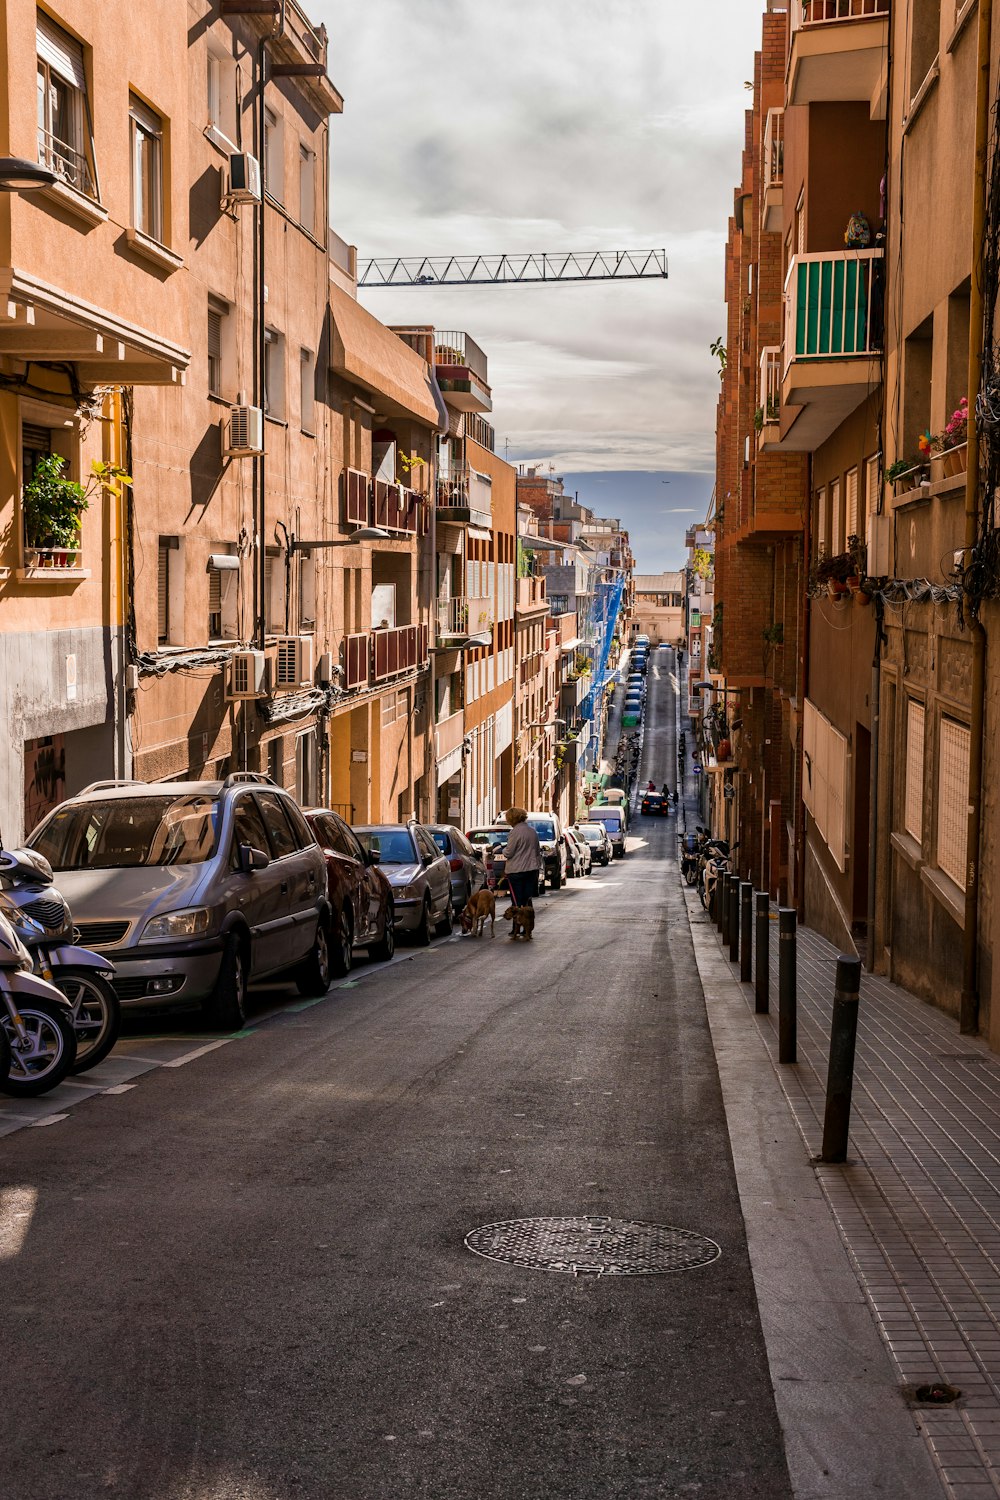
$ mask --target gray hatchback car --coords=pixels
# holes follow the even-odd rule
[[[353,830],[367,852],[377,857],[379,866],[392,885],[396,930],[406,932],[420,945],[428,946],[435,930],[442,934],[451,933],[453,926],[451,874],[448,860],[436,845],[429,829],[415,822],[359,826]]]
[[[69,902],[81,943],[106,955],[116,969],[114,984],[122,1004],[129,1009],[200,1005],[212,1024],[231,1029],[242,1024],[249,980],[288,974],[303,994],[324,994],[330,982],[330,913],[324,857],[295,800],[263,775],[238,772],[225,780],[181,783],[99,782],[59,805],[34,831],[28,843],[51,863],[60,890]]]

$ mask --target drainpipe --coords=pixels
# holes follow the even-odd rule
[[[869,838],[868,861],[866,966],[870,974],[874,972],[876,957],[876,898],[880,729],[880,701],[884,606],[882,598],[877,595],[874,600],[875,620],[875,640],[872,666],[871,711]]]
[[[978,23],[978,54],[973,212],[972,268],[970,298],[968,466],[966,476],[965,511],[965,566],[969,564],[979,533],[979,469],[976,400],[982,382],[984,305],[982,275],[984,250],[989,136],[990,57],[992,37],[992,0],[980,0]],[[986,632],[978,616],[970,623],[972,649],[969,792],[967,836],[967,866],[963,942],[963,970],[960,1012],[961,1034],[976,1034],[979,1022],[978,957],[981,830],[985,707]]]
[[[268,36],[258,41],[257,82],[258,90],[257,105],[256,144],[262,179],[260,203],[256,215],[256,245],[255,347],[256,355],[254,374],[255,404],[263,411],[265,400],[264,379],[266,340],[265,301],[265,218],[266,186],[264,182],[265,151],[265,86]],[[263,651],[265,643],[266,596],[265,501],[265,436],[261,454],[254,460],[255,510],[253,573],[254,647]]]
[[[812,455],[807,456],[807,471],[803,537],[803,586],[801,590],[800,635],[800,650],[798,679],[799,727],[796,739],[796,758],[798,795],[795,799],[794,820],[796,847],[796,887],[794,893],[789,892],[789,899],[797,907],[800,923],[805,918],[805,882],[806,828],[804,800],[802,794],[803,757],[802,728],[804,721],[804,706],[809,684],[808,673],[811,603],[807,587],[811,542]]]
[[[430,580],[429,641],[435,646],[437,593],[436,500],[438,469],[437,445],[432,434],[428,495],[430,552]],[[431,821],[437,821],[436,735],[436,653],[432,648],[429,652],[429,700],[427,713],[428,784],[433,802],[431,809]],[[438,413],[438,435],[447,435],[450,423],[449,413],[438,382],[434,357],[434,338],[432,333],[429,338],[428,361],[432,393]],[[465,759],[463,755],[460,782],[460,797],[464,814]]]

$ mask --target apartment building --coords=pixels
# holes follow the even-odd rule
[[[667,571],[657,574],[638,574],[634,576],[635,603],[633,621],[637,634],[648,635],[653,646],[664,644],[674,647],[682,637],[684,624],[684,573],[677,571]]]
[[[679,633],[682,649],[686,649],[692,680],[697,680],[710,670],[714,659],[711,654],[713,621],[715,609],[714,520],[706,520],[704,525],[688,528],[684,539],[687,556],[684,572],[683,628]]]
[[[28,0],[9,0],[1,17],[6,84],[1,114],[4,151],[48,169],[42,191],[0,193],[3,295],[0,301],[0,360],[2,364],[0,484],[0,680],[3,684],[3,733],[0,737],[0,829],[11,844],[57,801],[93,779],[130,770],[125,667],[129,633],[131,500],[127,488],[94,473],[94,462],[126,472],[131,465],[132,391],[162,389],[166,405],[176,397],[191,360],[185,290],[171,271],[187,245],[186,42],[166,0],[139,8],[116,7],[115,21],[78,0],[40,9]]]

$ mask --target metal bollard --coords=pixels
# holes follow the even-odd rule
[[[769,1009],[770,961],[770,921],[768,892],[762,891],[756,893],[756,947],[754,981],[755,987],[755,1012],[759,1014],[767,1014]]]
[[[719,926],[723,947],[728,947],[730,939],[730,903],[729,896],[731,877],[727,872],[717,879],[717,888],[719,907]]]
[[[726,889],[725,879],[717,876],[715,882],[713,893],[714,909],[714,918],[719,934],[723,936],[726,906],[724,898]]]
[[[779,908],[779,1063],[795,1063],[797,1059],[797,963],[796,959],[797,917],[795,908]]]
[[[734,874],[730,877],[729,890],[729,956],[731,963],[739,960],[740,940],[740,917],[739,900],[740,882],[738,876]]]
[[[739,888],[740,910],[740,982],[749,982],[752,977],[752,933],[753,917],[752,906],[753,888],[751,882],[741,882]]]
[[[861,962],[859,958],[841,955],[837,964],[831,1032],[826,1101],[821,1159],[826,1163],[843,1163],[847,1158],[853,1076],[858,1021]]]

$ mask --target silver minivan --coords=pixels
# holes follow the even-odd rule
[[[199,1004],[212,1024],[231,1029],[243,1024],[249,980],[288,974],[303,994],[324,994],[330,982],[330,913],[324,857],[295,800],[261,774],[237,773],[222,781],[161,783],[99,782],[54,808],[27,841],[48,860],[72,911],[81,944],[105,954],[116,969],[114,984],[123,1006],[132,1009]]]

